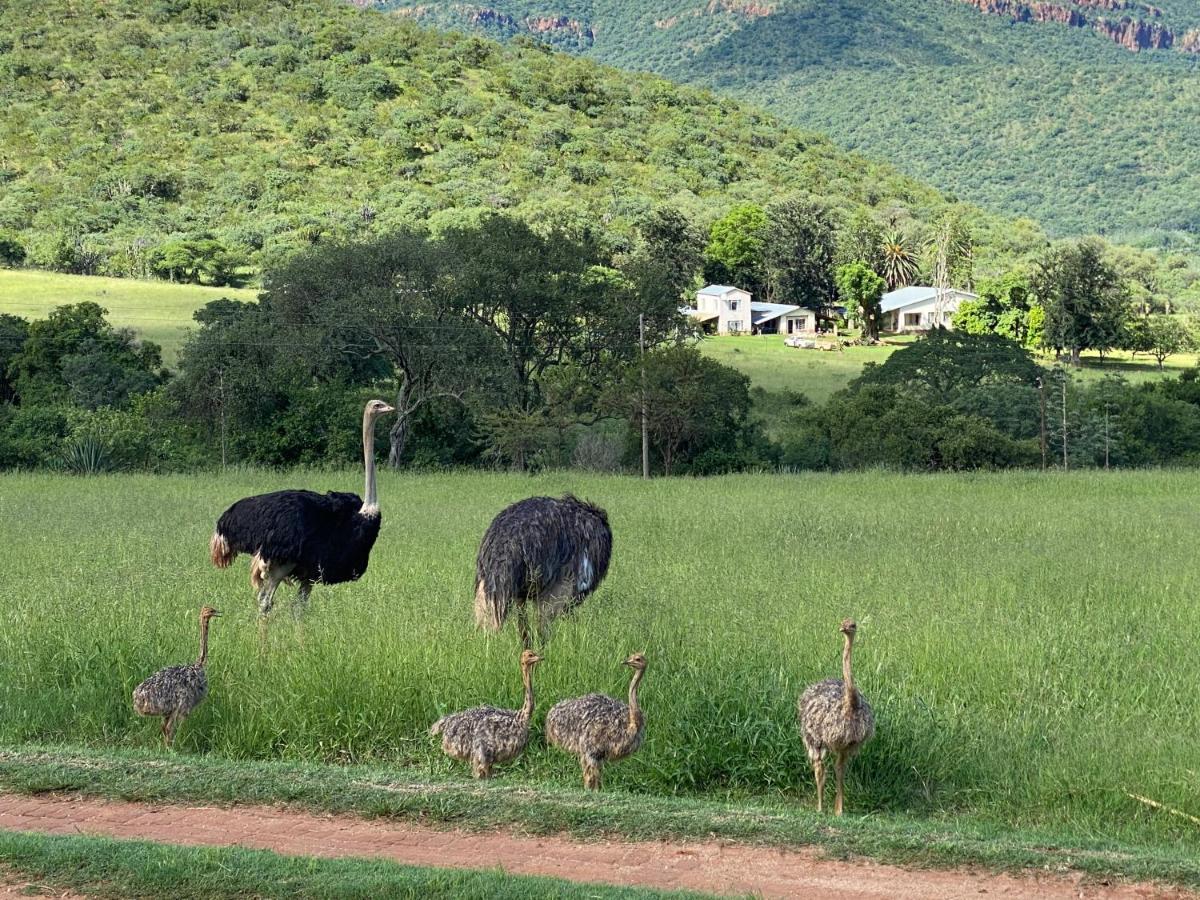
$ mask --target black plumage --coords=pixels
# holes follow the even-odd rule
[[[245,498],[234,503],[220,517],[210,543],[211,560],[220,568],[228,567],[240,552],[252,554],[251,583],[258,592],[260,614],[265,617],[272,608],[275,590],[284,580],[298,583],[297,612],[303,609],[314,583],[334,584],[357,580],[366,572],[371,551],[380,532],[381,518],[376,496],[374,449],[374,425],[378,416],[393,409],[378,399],[368,402],[363,413],[363,444],[366,481],[366,499],[349,492],[319,493],[307,490],[284,490]]]
[[[242,499],[230,506],[219,518],[216,529],[234,553],[248,553],[269,561],[291,564],[289,579],[332,585],[355,580],[365,574],[371,550],[380,532],[381,516],[361,514],[363,499],[353,492],[331,492],[323,494],[307,490],[283,490]]]
[[[600,585],[608,570],[612,547],[612,535],[605,510],[568,494],[560,498],[532,497],[510,505],[496,516],[483,536],[476,563],[475,619],[480,626],[498,632],[515,605],[518,615],[518,625],[523,643],[530,646],[526,606],[530,600],[537,609],[540,635],[546,639],[550,620],[576,607]]]

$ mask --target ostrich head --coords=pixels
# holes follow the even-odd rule
[[[386,413],[395,412],[394,408],[381,400],[374,399],[367,402],[364,412],[366,417],[373,421],[379,416]]]
[[[851,619],[845,619],[841,625],[840,630],[847,638],[852,638],[856,635],[857,625],[855,621]]]
[[[526,649],[521,653],[520,662],[522,668],[531,668],[545,658],[530,650]]]
[[[200,616],[203,621],[207,621],[214,617],[218,617],[221,615],[219,611],[212,607],[205,605],[200,612]]]
[[[644,671],[647,665],[647,661],[643,653],[634,653],[625,660],[622,664],[629,666],[635,670]]]

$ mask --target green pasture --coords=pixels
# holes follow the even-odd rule
[[[114,325],[133,328],[143,337],[163,345],[166,365],[173,365],[188,329],[197,327],[191,315],[209,301],[224,297],[239,300],[254,300],[258,294],[254,290],[178,284],[162,281],[144,281],[93,276],[76,276],[36,270],[12,270],[0,268],[0,312],[28,318],[43,318],[56,306],[87,301],[95,302],[109,311],[109,319]]]
[[[1187,819],[1133,800],[1132,793],[1188,815],[1200,814],[1200,715],[1195,532],[1200,523],[1200,476],[1179,472],[903,476],[887,473],[659,480],[577,475],[383,474],[380,486],[385,524],[368,573],[360,583],[316,589],[307,619],[292,621],[289,589],[281,591],[265,649],[260,648],[245,559],[226,572],[211,568],[206,549],[215,517],[234,498],[285,486],[357,490],[359,473],[229,473],[222,477],[0,475],[0,541],[5,549],[5,602],[0,605],[0,744],[68,744],[113,750],[156,747],[158,728],[130,712],[129,692],[150,671],[196,657],[196,611],[209,602],[226,612],[213,626],[209,700],[183,727],[178,752],[223,758],[385,764],[435,777],[469,777],[461,765],[446,760],[425,730],[442,713],[481,703],[518,704],[517,636],[477,634],[470,620],[474,552],[488,520],[504,505],[523,496],[572,490],[608,507],[615,535],[614,564],[601,590],[558,628],[535,680],[539,703],[530,750],[502,774],[508,782],[572,789],[580,784],[577,762],[542,746],[539,723],[554,700],[596,690],[625,694],[627,653],[644,649],[651,663],[643,688],[648,740],[636,756],[607,769],[609,787],[642,794],[812,802],[812,780],[795,727],[795,699],[807,683],[839,672],[841,618],[858,618],[857,678],[876,710],[879,735],[850,769],[848,806],[853,815],[962,818],[1200,850],[1200,831]]]
[[[746,374],[754,387],[760,387],[769,392],[791,391],[804,394],[811,402],[822,403],[857,376],[867,362],[882,363],[894,352],[915,339],[910,336],[887,336],[881,344],[874,346],[853,346],[831,351],[792,348],[785,345],[782,335],[757,335],[753,336],[715,336],[706,338],[700,346],[707,355]],[[1093,352],[1084,353],[1082,367],[1073,371],[1075,377],[1084,380],[1094,380],[1110,374],[1120,375],[1133,383],[1174,376],[1198,363],[1197,354],[1178,354],[1168,358],[1161,372],[1151,357],[1141,354],[1135,359],[1123,351],[1105,355],[1103,360]],[[1041,365],[1051,366],[1055,363],[1051,353],[1036,357]]]

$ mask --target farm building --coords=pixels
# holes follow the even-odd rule
[[[700,321],[706,330],[721,334],[795,334],[816,332],[817,316],[816,311],[795,305],[753,302],[749,292],[728,285],[708,285],[696,293],[695,307],[683,309],[684,313]]]
[[[926,331],[939,325],[952,330],[952,318],[963,299],[974,299],[978,296],[970,292],[954,289],[940,289],[930,286],[909,286],[884,294],[881,301],[882,330],[893,332],[907,332]]]

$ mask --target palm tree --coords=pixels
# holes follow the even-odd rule
[[[907,236],[897,228],[890,228],[882,238],[883,276],[887,283],[888,289],[892,290],[909,285],[916,278],[919,268],[917,256]]]

